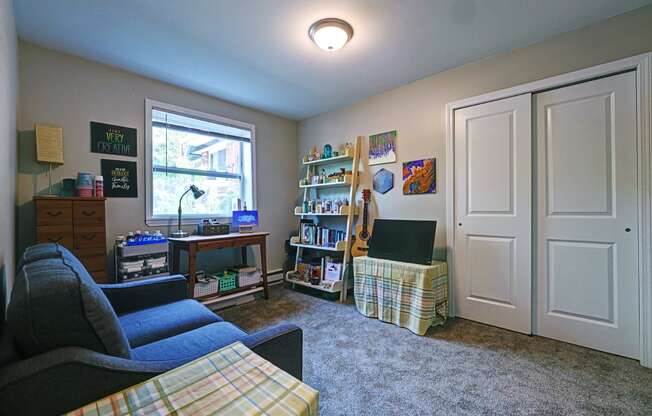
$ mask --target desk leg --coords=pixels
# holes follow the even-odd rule
[[[179,274],[180,272],[180,247],[176,244],[173,243],[172,250],[173,251],[172,264],[171,270],[172,274]]]
[[[263,282],[264,294],[265,299],[269,299],[269,294],[267,274],[267,270],[266,247],[266,237],[264,236],[261,240],[259,247],[260,248],[261,268]]]
[[[194,299],[194,291],[196,271],[196,244],[188,244],[188,261],[189,283],[189,297]]]

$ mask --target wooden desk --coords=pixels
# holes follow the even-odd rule
[[[260,250],[262,283],[265,300],[269,298],[267,276],[266,253],[266,237],[270,234],[266,232],[255,232],[251,233],[232,233],[223,235],[209,236],[204,236],[194,235],[183,238],[168,238],[169,241],[172,246],[173,258],[172,273],[180,273],[179,266],[180,254],[182,250],[188,251],[189,296],[194,299],[194,293],[196,266],[196,257],[198,252],[217,249],[242,247],[242,261],[245,265],[247,261],[246,247],[252,245],[258,245]],[[260,283],[229,291],[224,294],[217,294],[198,297],[199,300],[217,299],[220,297],[243,291],[249,290],[260,285]]]

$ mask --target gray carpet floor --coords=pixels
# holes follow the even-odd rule
[[[273,288],[269,300],[259,300],[217,312],[247,330],[253,330],[284,321],[298,324],[304,330],[304,381],[320,391],[320,415],[652,415],[652,370],[641,367],[636,361],[544,338],[527,336],[461,319],[450,319],[444,326],[431,328],[424,337],[416,336],[406,329],[365,317],[358,313],[353,304],[341,304],[283,288]]]

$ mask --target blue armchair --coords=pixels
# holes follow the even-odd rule
[[[196,301],[187,298],[187,285],[184,276],[162,277],[144,281],[112,285],[97,285],[74,255],[60,245],[44,244],[29,248],[21,259],[0,341],[0,414],[43,415],[63,413],[182,365],[236,341],[240,341],[260,355],[299,379],[302,375],[302,330],[294,325],[281,324],[250,334],[223,319]]]

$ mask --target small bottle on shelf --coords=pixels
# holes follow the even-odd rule
[[[120,247],[122,247],[124,244],[125,240],[125,236],[121,235],[118,235],[115,240],[115,246]]]

